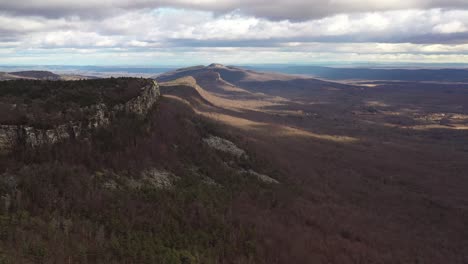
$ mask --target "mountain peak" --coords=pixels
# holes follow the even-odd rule
[[[213,63],[211,64],[207,67],[214,68],[225,68],[225,66],[221,64],[217,63]]]

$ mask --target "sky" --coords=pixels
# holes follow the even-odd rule
[[[227,64],[309,64],[332,63],[468,63],[468,0],[232,0],[81,0],[77,1],[55,0],[0,0],[0,65],[195,65],[215,62]]]

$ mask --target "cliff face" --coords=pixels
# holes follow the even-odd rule
[[[142,87],[140,95],[122,104],[115,105],[109,108],[106,104],[98,104],[81,108],[81,112],[89,118],[84,120],[58,125],[50,129],[41,129],[29,126],[15,125],[0,125],[0,152],[8,152],[16,145],[21,144],[34,147],[46,144],[53,144],[66,139],[75,138],[79,138],[90,133],[94,129],[109,125],[113,118],[119,113],[123,112],[129,114],[135,114],[139,116],[143,116],[147,114],[160,97],[160,90],[158,85],[155,81],[151,81],[147,86]]]
[[[160,90],[158,85],[156,81],[152,81],[150,85],[141,88],[142,93],[138,96],[130,100],[126,103],[117,105],[113,107],[113,111],[124,111],[127,113],[133,113],[139,115],[146,115],[148,112],[157,101],[160,95]]]

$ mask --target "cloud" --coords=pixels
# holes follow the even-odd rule
[[[466,25],[460,21],[452,21],[445,23],[436,25],[433,29],[434,29],[434,32],[444,34],[459,33],[468,31],[468,29]]]
[[[74,16],[89,17],[111,15],[122,11],[166,7],[181,8],[207,11],[217,13],[227,13],[238,11],[244,14],[275,20],[305,20],[319,18],[342,13],[376,12],[409,9],[428,9],[437,8],[464,9],[468,8],[468,2],[464,0],[290,0],[286,1],[282,0],[163,0],[112,0],[104,1],[86,0],[74,1],[52,0],[24,0],[18,1],[0,0],[0,10],[17,15],[32,15],[50,17]]]
[[[178,47],[215,47],[280,46],[284,43],[332,42],[353,43],[362,42],[403,43],[407,42],[423,44],[442,43],[462,43],[468,41],[468,10],[440,10],[442,9],[392,11],[373,13],[343,14],[307,21],[275,21],[234,13],[218,16],[208,12],[172,9],[136,11],[125,13],[99,20],[76,18],[67,18],[17,17],[10,15],[0,15],[0,32],[3,32],[2,36],[10,41],[24,42],[23,47],[33,48],[68,47],[124,47],[128,46],[149,47],[173,46]]]
[[[399,63],[406,62],[429,63],[466,63],[468,59],[468,54],[437,54],[405,53],[373,53],[345,52],[340,53],[323,51],[324,52],[292,51],[283,51],[278,48],[259,48],[194,48],[189,50],[181,49],[176,49],[153,51],[148,50],[136,52],[109,49],[101,50],[88,50],[84,52],[74,49],[44,51],[40,50],[33,50],[17,54],[10,52],[2,53],[2,64],[27,65],[35,64],[44,65],[157,65],[188,65],[208,64],[212,62],[219,62],[236,65],[249,64],[286,63],[286,62],[306,64],[315,63],[334,63],[372,62]]]
[[[157,1],[147,0],[70,1],[56,0],[24,0],[20,1],[0,0],[0,49],[2,54],[12,54],[0,57],[0,65],[16,56],[22,60],[30,59],[34,61],[45,54],[50,57],[67,56],[76,53],[99,57],[114,56],[122,59],[148,61],[140,55],[145,54],[178,61],[177,55],[192,56],[201,60],[223,58],[222,52],[234,52],[259,58],[260,54],[286,60],[322,59],[326,56],[343,59],[415,59],[466,60],[468,37],[468,2],[453,0],[442,1],[434,0],[390,0],[368,1],[346,0],[309,1],[301,0],[237,0],[216,1],[212,0],[161,0]],[[230,59],[236,56],[232,53]]]

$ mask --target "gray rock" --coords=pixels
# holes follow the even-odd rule
[[[263,174],[257,173],[256,171],[249,169],[251,170],[245,171],[247,170],[242,170],[241,173],[246,174],[248,174],[254,176],[259,180],[266,183],[273,184],[279,184],[280,182],[275,179],[270,177],[270,176]]]
[[[111,121],[111,117],[116,115],[116,112],[122,111],[139,115],[146,115],[153,106],[158,100],[160,96],[160,90],[158,85],[154,80],[150,84],[141,88],[141,94],[134,98],[124,104],[117,105],[110,109],[106,104],[99,104],[81,108],[81,112],[85,113],[85,116],[89,116],[88,120],[84,121],[71,122],[67,124],[62,124],[50,129],[40,129],[29,126],[0,125],[0,153],[8,153],[15,145],[20,144],[35,147],[46,144],[53,144],[71,138],[77,138],[83,135],[89,134],[92,130],[100,127],[104,127],[109,125]]]
[[[134,189],[142,189],[146,188],[153,189],[169,189],[173,188],[175,181],[179,179],[179,177],[167,171],[153,168],[144,170],[141,174],[141,178],[137,179],[132,179],[128,180],[127,184],[129,188]]]
[[[246,156],[246,152],[238,147],[232,142],[228,140],[215,136],[210,136],[202,140],[209,146],[214,149],[231,154],[234,156],[239,157]]]

